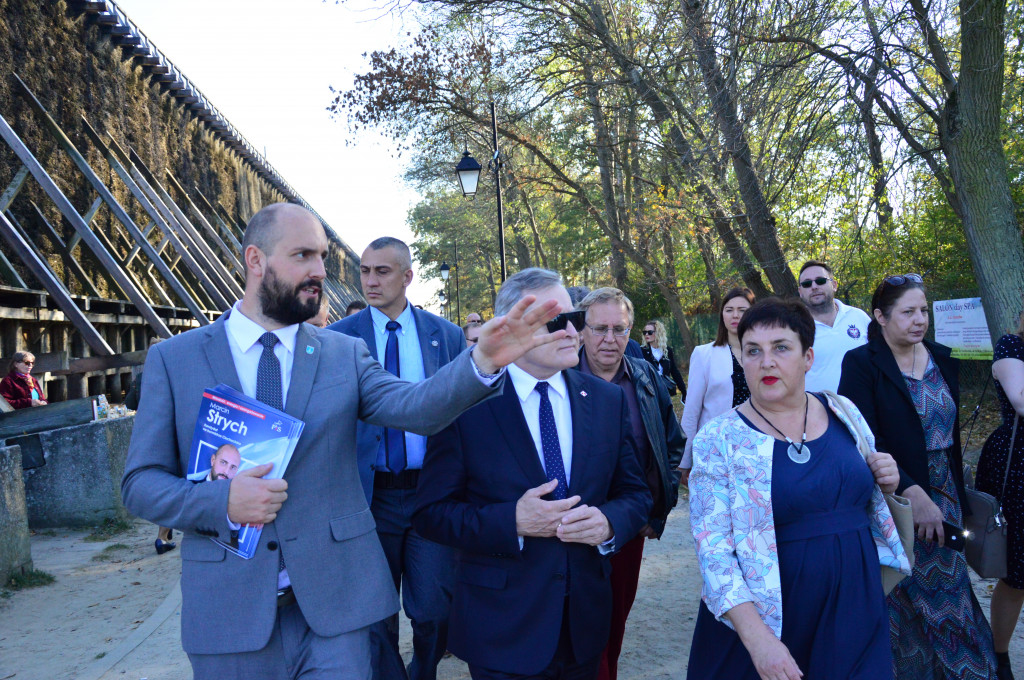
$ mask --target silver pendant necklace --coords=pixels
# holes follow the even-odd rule
[[[799,447],[793,440],[780,430],[759,411],[754,405],[752,400],[749,402],[752,409],[771,427],[789,443],[787,451],[788,456],[794,463],[803,464],[807,463],[811,457],[810,451],[806,444],[807,435],[806,431],[809,403],[809,398],[805,391],[805,411],[802,438]]]

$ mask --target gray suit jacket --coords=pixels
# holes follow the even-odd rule
[[[193,484],[182,477],[204,388],[223,383],[240,390],[225,328],[223,315],[216,323],[179,335],[151,348],[145,367],[146,377],[121,486],[125,506],[135,515],[182,532],[182,642],[185,652],[201,654],[244,652],[263,648],[269,639],[276,617],[276,581],[281,550],[301,609],[313,632],[328,637],[363,627],[398,611],[397,596],[360,482],[356,464],[355,441],[357,419],[429,435],[441,429],[470,406],[500,391],[500,382],[486,388],[476,377],[467,352],[429,379],[412,385],[396,379],[371,357],[363,341],[303,324],[299,328],[285,411],[305,422],[305,428],[284,477],[289,482],[288,497],[275,522],[265,525],[256,555],[250,560],[239,559],[205,537],[231,540],[227,519],[228,481]]]
[[[415,322],[426,377],[432,376],[443,366],[455,359],[466,347],[465,336],[461,328],[431,313],[413,307],[412,312]],[[357,427],[357,456],[361,480],[369,503],[372,498],[374,467],[382,433],[381,427],[360,421]],[[366,343],[371,355],[376,359],[376,343],[370,307],[332,324],[327,329],[362,339]]]

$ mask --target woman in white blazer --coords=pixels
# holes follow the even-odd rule
[[[744,402],[749,396],[742,367],[739,361],[741,356],[737,329],[743,314],[755,301],[754,294],[747,288],[738,287],[730,290],[723,299],[720,311],[717,336],[714,342],[696,347],[690,357],[687,393],[681,423],[686,440],[684,455],[679,467],[682,471],[682,483],[686,483],[692,463],[692,445],[695,435],[707,422]]]

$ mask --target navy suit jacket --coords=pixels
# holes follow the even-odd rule
[[[469,410],[443,431],[429,438],[426,459],[418,488],[414,527],[425,538],[460,549],[459,566],[450,614],[448,649],[469,663],[500,672],[535,675],[553,660],[560,635],[568,572],[570,635],[576,658],[583,660],[598,656],[607,642],[612,611],[609,556],[601,555],[597,547],[552,539],[526,537],[521,551],[516,530],[516,502],[528,490],[548,481],[514,388],[507,379],[501,396]],[[645,523],[653,503],[635,454],[624,391],[617,386],[570,369],[564,372],[572,413],[573,452],[568,495],[581,495],[581,503],[600,508],[612,525],[616,550],[634,537]]]
[[[429,378],[437,372],[439,368],[450,362],[466,348],[465,336],[461,328],[431,313],[412,307],[423,361],[425,377]],[[372,500],[374,467],[383,429],[360,420],[357,425],[357,461],[361,481],[369,504]],[[350,336],[363,339],[374,359],[380,360],[377,356],[377,347],[370,308],[366,308],[356,314],[342,319],[328,326],[327,329],[343,333]]]

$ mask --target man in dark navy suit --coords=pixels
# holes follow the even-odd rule
[[[373,676],[379,680],[434,680],[437,665],[445,651],[447,623],[455,563],[454,550],[420,537],[410,523],[426,446],[425,436],[373,426],[361,421],[357,424],[357,454],[360,476],[397,589],[402,592],[404,610],[413,623],[413,659],[406,669],[399,651],[397,614],[376,627],[373,637]],[[409,247],[397,238],[381,237],[372,242],[361,256],[360,271],[362,290],[370,306],[328,327],[365,341],[372,355],[388,370],[407,381],[418,382],[431,376],[465,349],[465,338],[460,327],[409,304],[405,292],[414,275]]]
[[[609,555],[633,538],[645,523],[653,502],[634,452],[625,394],[620,387],[570,369],[577,363],[583,313],[574,311],[559,274],[544,269],[527,269],[507,279],[497,296],[495,313],[500,315],[528,293],[541,301],[558,300],[562,312],[548,327],[566,329],[565,339],[527,353],[510,368],[503,395],[468,411],[445,430],[429,439],[413,524],[422,535],[461,550],[449,624],[448,649],[467,662],[473,679],[524,678],[594,679],[609,630],[612,610]]]

